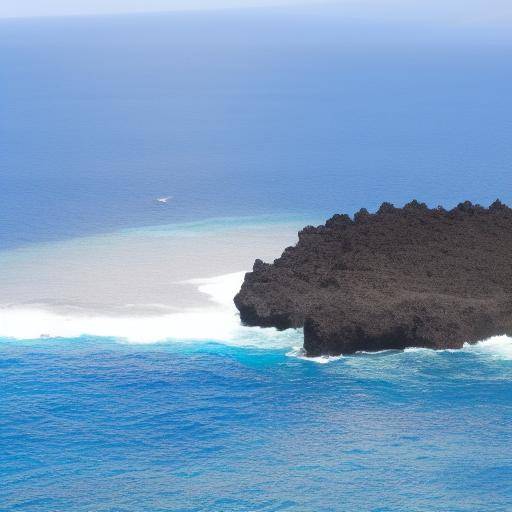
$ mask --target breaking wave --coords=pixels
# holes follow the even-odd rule
[[[512,337],[504,335],[496,336],[474,343],[465,343],[461,349],[444,349],[436,350],[425,348],[412,347],[404,350],[405,353],[421,353],[427,355],[434,355],[442,353],[455,353],[462,352],[489,357],[497,359],[512,360]]]
[[[494,358],[508,360],[512,360],[512,337],[502,335],[500,336],[495,336],[475,344],[465,344],[462,350],[475,354],[487,356]]]
[[[208,295],[211,305],[200,308],[191,308],[169,314],[149,315],[113,316],[98,314],[63,314],[42,308],[18,306],[3,306],[0,310],[0,336],[8,338],[31,340],[39,338],[76,338],[86,335],[117,338],[122,341],[132,343],[156,343],[176,340],[183,341],[194,341],[211,340],[231,345],[254,346],[264,348],[289,348],[302,342],[301,330],[280,331],[270,328],[265,329],[242,326],[232,300],[239,288],[244,276],[244,271],[210,278],[187,281],[196,286],[201,293]]]

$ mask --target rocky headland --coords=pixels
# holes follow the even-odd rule
[[[252,272],[247,273],[241,289],[234,299],[243,324],[281,329],[304,327],[304,349],[309,356],[325,354],[334,355],[412,347],[443,348],[460,348],[466,342],[475,342],[498,334],[512,334],[512,209],[496,200],[488,209],[465,201],[450,211],[440,207],[431,209],[415,200],[400,208],[385,202],[374,215],[362,208],[352,219],[347,215],[335,215],[323,225],[317,227],[309,226],[300,231],[298,244],[285,249],[282,255],[271,264],[256,259]]]

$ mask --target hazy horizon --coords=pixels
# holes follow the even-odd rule
[[[465,1],[459,0],[452,1],[448,4],[439,0],[426,3],[422,1],[389,0],[192,0],[185,2],[181,0],[112,0],[75,0],[71,3],[63,0],[25,0],[21,2],[7,0],[0,5],[0,18],[53,17],[127,14],[190,11],[203,11],[225,9],[270,8],[279,8],[296,9],[302,7],[310,7],[321,9],[338,9],[340,13],[348,16],[376,21],[433,22],[456,24],[483,25],[502,25],[512,22],[512,4],[504,0],[469,0]]]

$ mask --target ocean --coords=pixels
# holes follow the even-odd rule
[[[308,360],[301,353],[302,332],[241,327],[231,300],[255,258],[270,261],[297,240],[297,231],[306,224],[319,224],[334,213],[353,213],[363,206],[373,211],[384,200],[401,205],[412,198],[449,207],[467,199],[487,205],[497,198],[512,203],[512,102],[510,98],[512,40],[505,29],[478,25],[407,24],[351,18],[334,9],[291,8],[146,15],[0,20],[0,511],[237,511],[508,512],[512,510],[512,340],[502,335],[456,351],[407,350]]]

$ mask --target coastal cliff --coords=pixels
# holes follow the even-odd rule
[[[285,249],[282,255],[271,264],[256,260],[252,272],[247,273],[240,291],[233,300],[245,325],[279,328],[304,327],[304,349],[309,356],[325,354],[335,355],[387,349],[403,349],[409,347],[454,348],[498,334],[512,334],[512,210],[497,200],[488,208],[466,202],[449,211],[442,208],[430,209],[424,204],[413,201],[399,209],[385,202],[374,215],[362,208],[352,219],[347,215],[335,215],[323,225],[316,227],[309,226],[300,231],[298,244]]]

